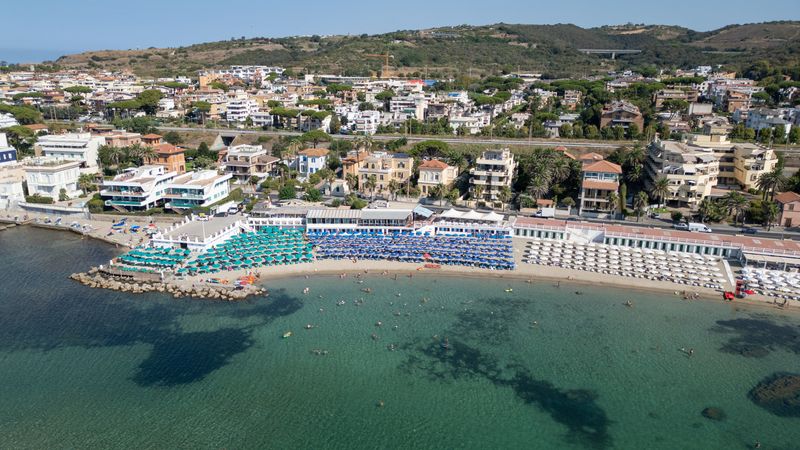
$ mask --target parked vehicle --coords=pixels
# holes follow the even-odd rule
[[[689,231],[689,226],[687,223],[683,222],[679,222],[672,225],[674,229]]]
[[[688,226],[688,230],[694,232],[699,232],[710,233],[714,231],[704,224],[700,223],[689,223]]]
[[[750,227],[746,227],[742,229],[742,232],[745,234],[750,234],[752,235],[757,234],[758,230],[756,228]]]
[[[554,218],[555,216],[555,208],[542,208],[534,214],[534,217],[550,218]]]

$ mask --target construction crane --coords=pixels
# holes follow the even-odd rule
[[[391,70],[389,63],[389,59],[395,57],[392,55],[390,55],[388,51],[384,54],[364,54],[363,56],[378,58],[384,59],[384,64],[382,68],[381,78],[388,78]]]

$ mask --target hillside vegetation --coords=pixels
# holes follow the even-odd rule
[[[446,76],[469,72],[478,75],[508,71],[538,72],[550,77],[585,75],[616,69],[634,68],[642,66],[685,67],[701,64],[723,64],[738,69],[764,58],[774,65],[798,65],[800,57],[800,22],[773,22],[758,24],[733,25],[709,32],[698,32],[680,27],[656,25],[638,25],[608,26],[586,29],[570,24],[543,25],[501,24],[485,26],[459,26],[422,30],[404,30],[376,35],[234,39],[175,48],[95,51],[61,57],[55,62],[62,67],[128,70],[147,76],[196,75],[197,70],[234,64],[282,65],[299,71],[350,75],[371,75],[381,71],[382,59],[366,55],[389,52],[393,57],[390,61],[392,74]],[[616,60],[578,52],[583,48],[640,49],[642,54],[624,56]]]

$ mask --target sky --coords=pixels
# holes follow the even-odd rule
[[[276,37],[306,35],[381,33],[399,30],[463,24],[482,25],[501,22],[540,24],[571,23],[584,27],[628,23],[679,25],[699,31],[712,30],[729,24],[784,20],[800,20],[800,11],[795,0],[760,0],[755,8],[753,0],[673,0],[669,2],[651,2],[647,0],[508,0],[497,2],[482,0],[404,0],[397,2],[374,0],[147,0],[128,1],[114,0],[3,0],[0,6],[0,61],[17,62],[37,62],[70,53],[90,50],[171,47],[242,37]]]

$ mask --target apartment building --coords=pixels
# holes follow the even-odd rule
[[[380,124],[381,114],[379,111],[362,111],[358,113],[353,121],[354,131],[356,134],[371,135],[376,133]]]
[[[496,201],[499,193],[503,187],[511,188],[514,175],[517,164],[511,151],[507,149],[487,150],[476,160],[476,166],[470,170],[470,192],[475,199],[486,201]]]
[[[713,187],[717,185],[719,172],[719,160],[710,149],[675,141],[664,141],[657,139],[650,144],[645,164],[645,185],[647,190],[651,190],[656,179],[666,177],[669,182],[669,193],[665,199],[666,202],[695,207],[706,197],[710,195]]]
[[[232,175],[235,182],[242,184],[248,183],[251,177],[255,176],[262,181],[275,171],[279,159],[271,156],[267,154],[267,150],[260,145],[237,145],[229,148],[224,160],[224,171]]]
[[[758,131],[768,128],[774,128],[780,125],[784,127],[784,137],[787,137],[793,125],[792,120],[791,109],[780,109],[759,108],[751,109],[748,113],[747,118],[745,123],[747,128],[751,128]]]
[[[178,173],[167,171],[164,166],[156,165],[144,165],[139,167],[126,169],[123,173],[116,176],[111,180],[104,181],[101,186],[100,194],[106,206],[122,210],[147,210],[159,205],[163,198],[168,184],[172,182]]]
[[[29,195],[38,195],[58,200],[62,189],[70,198],[80,196],[81,192],[78,187],[78,180],[81,173],[81,162],[76,160],[67,160],[54,157],[38,157],[26,159],[23,168]]]
[[[614,210],[617,207],[609,199],[612,193],[617,195],[619,188],[619,180],[622,174],[622,170],[619,165],[603,160],[599,160],[584,165],[580,197],[579,210],[579,214],[590,213],[607,213]]]
[[[601,115],[600,127],[603,128],[611,126],[620,126],[626,129],[632,124],[637,126],[640,131],[644,129],[644,119],[638,107],[626,101],[614,101],[603,108]]]
[[[82,173],[94,173],[98,172],[98,150],[100,146],[105,144],[105,138],[101,136],[94,136],[89,133],[67,133],[65,134],[40,136],[36,144],[35,149],[37,156],[51,157],[57,159],[72,161],[78,161]]]
[[[758,145],[747,143],[732,143],[726,135],[720,134],[707,135],[703,134],[686,134],[683,140],[688,146],[698,148],[712,152],[719,162],[718,184],[721,185],[740,188],[746,190],[757,187],[757,181],[760,176],[773,170],[778,162],[778,158],[774,151]]]
[[[418,168],[419,172],[418,187],[422,196],[428,196],[438,185],[447,186],[451,186],[454,182],[458,175],[458,168],[439,160],[432,159],[422,162]]]
[[[365,184],[373,174],[376,181],[375,193],[380,193],[387,192],[390,181],[395,181],[401,185],[406,184],[411,178],[413,166],[413,158],[406,154],[402,153],[398,153],[376,152],[365,159],[358,171],[359,177],[359,183],[363,192]]]
[[[653,97],[656,109],[661,109],[665,101],[670,100],[680,100],[689,103],[697,102],[699,95],[698,91],[694,89],[663,89],[656,92]]]
[[[564,107],[569,110],[573,111],[581,104],[582,98],[582,92],[578,90],[565,90],[563,99],[561,102]]]
[[[229,173],[219,174],[214,170],[205,170],[201,171],[190,172],[177,176],[167,185],[164,197],[167,207],[178,209],[200,207],[206,207],[225,199],[230,193],[229,185],[233,175]]]
[[[232,122],[245,122],[248,117],[251,117],[254,113],[258,112],[258,105],[256,101],[248,98],[238,98],[227,101],[225,116],[227,121]]]

